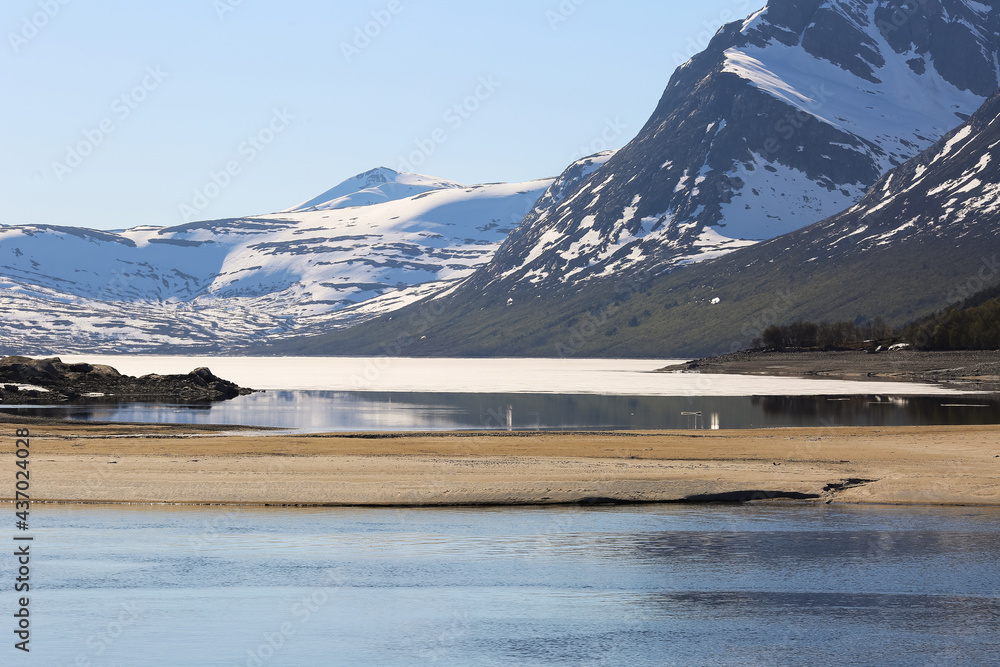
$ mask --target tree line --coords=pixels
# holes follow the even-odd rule
[[[754,340],[752,346],[758,349],[818,348],[829,349],[846,347],[869,341],[883,340],[891,337],[894,333],[881,316],[873,319],[859,318],[854,321],[828,322],[816,323],[802,320],[786,325],[771,325],[764,330],[761,337]]]
[[[902,328],[901,337],[918,349],[933,350],[1000,350],[1000,298],[992,298],[976,304],[963,307],[951,307],[940,313],[917,321]]]
[[[933,315],[915,321],[896,329],[889,327],[881,316],[871,319],[859,318],[854,321],[816,323],[802,320],[786,325],[770,325],[751,345],[757,349],[821,349],[856,348],[863,345],[885,345],[902,342],[922,350],[1000,350],[1000,286],[980,293]]]

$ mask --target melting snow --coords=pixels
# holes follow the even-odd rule
[[[760,240],[775,237],[802,227],[849,208],[861,199],[867,189],[861,184],[846,186],[831,191],[808,178],[804,173],[778,163],[771,163],[761,156],[754,154],[754,162],[749,166],[743,166],[735,173],[746,185],[732,198],[731,202],[722,204],[723,231],[728,237]]]
[[[687,186],[687,182],[689,178],[689,169],[685,169],[684,173],[679,180],[675,188],[674,192],[678,193],[684,190]]]
[[[968,138],[972,131],[971,126],[966,126],[960,130],[950,139],[946,143],[943,148],[935,157],[932,161],[932,163],[947,157],[957,145],[961,143]]]

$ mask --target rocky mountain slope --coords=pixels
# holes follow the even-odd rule
[[[1000,93],[992,96],[969,120],[924,152],[881,178],[856,205],[821,222],[703,263],[681,268],[661,277],[623,275],[614,280],[594,280],[589,289],[498,304],[486,294],[479,301],[431,300],[369,324],[334,335],[294,342],[297,352],[328,353],[370,353],[403,351],[412,355],[458,354],[487,355],[693,357],[739,350],[761,335],[767,325],[804,319],[819,322],[882,317],[895,326],[925,315],[930,330],[949,316],[944,308],[1000,281]]]
[[[37,225],[0,227],[0,348],[18,354],[80,351],[128,352],[192,348],[237,351],[260,340],[327,331],[331,326],[360,321],[447,288],[486,262],[553,180],[515,184],[467,185],[379,168],[361,175],[294,209],[273,215],[192,223],[170,228],[139,227],[117,232]]]
[[[966,0],[771,0],[763,10],[721,29],[705,50],[675,71],[657,108],[634,140],[557,201],[541,202],[486,266],[468,281],[468,293],[488,292],[505,300],[504,293],[555,287],[581,288],[588,280],[627,272],[660,273],[673,267],[707,259],[802,227],[850,207],[887,171],[919,153],[962,122],[996,89],[1000,80],[1000,5]]]

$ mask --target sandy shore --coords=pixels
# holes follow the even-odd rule
[[[32,424],[31,429],[31,496],[34,501],[62,502],[299,505],[446,505],[623,502],[697,502],[716,499],[805,500],[814,502],[1000,505],[1000,426],[948,427],[854,428],[616,433],[483,433],[316,435],[231,435],[210,429],[157,425]],[[10,480],[0,490],[0,498],[10,500],[14,488],[15,458],[9,445],[0,458]],[[13,426],[6,426],[10,446],[14,440]]]

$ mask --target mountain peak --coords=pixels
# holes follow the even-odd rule
[[[1000,82],[1000,6],[957,0],[905,4],[894,0],[772,0],[761,10],[721,28],[706,49],[676,70],[651,118],[632,141],[583,178],[559,178],[557,196],[544,197],[490,263],[467,283],[474,293],[493,286],[499,297],[520,285],[530,289],[580,286],[584,281],[628,272],[655,275],[690,262],[796,230],[853,206],[881,176],[924,150],[978,109]]]
[[[403,199],[430,191],[443,189],[462,188],[467,186],[456,182],[431,176],[397,171],[386,167],[378,167],[359,174],[340,183],[333,188],[314,198],[283,212],[302,212],[318,210],[331,210],[359,206],[365,206]]]
[[[460,287],[434,305],[436,317],[426,319],[426,304],[347,332],[332,332],[310,342],[310,350],[336,354],[375,355],[397,340],[409,339],[408,355],[489,356],[558,356],[691,358],[741,349],[771,325],[798,321],[835,322],[880,317],[893,326],[931,315],[912,336],[929,337],[954,318],[949,307],[1000,281],[1000,161],[993,159],[1000,140],[1000,93],[996,93],[964,123],[923,152],[882,177],[855,206],[822,221],[700,264],[661,275],[618,273],[585,289],[534,294],[523,289],[497,294],[484,290],[470,299]],[[425,322],[418,340],[412,336],[414,321]],[[521,236],[532,233],[522,225]]]

